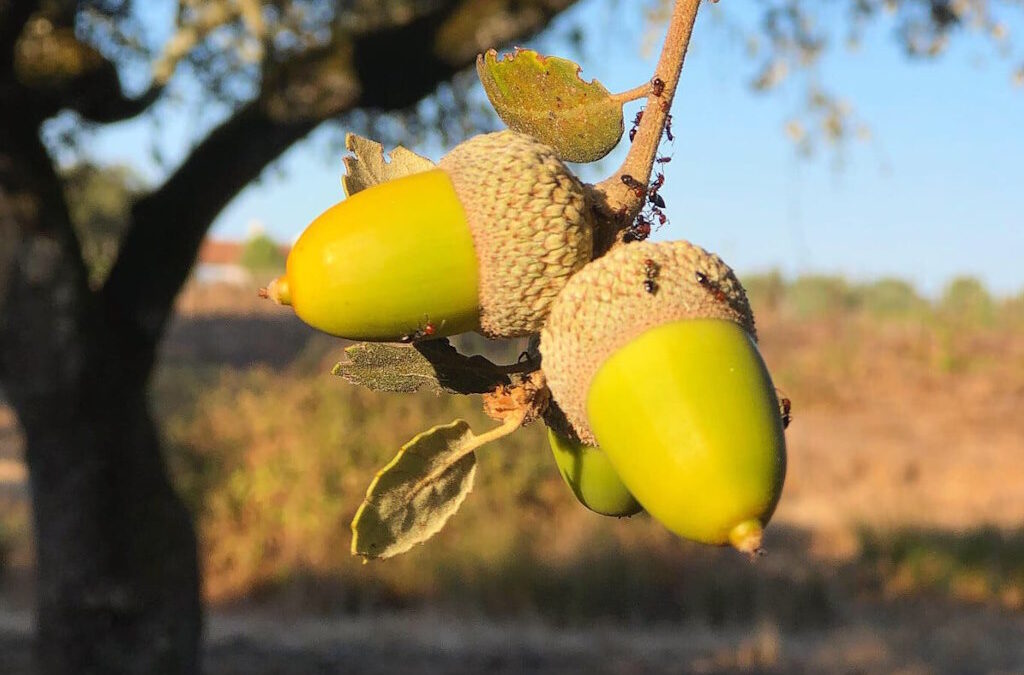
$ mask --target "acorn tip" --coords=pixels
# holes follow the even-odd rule
[[[271,281],[265,289],[261,289],[260,297],[266,297],[281,305],[291,305],[291,301],[288,282],[286,276],[282,276]]]
[[[743,522],[734,527],[729,534],[729,541],[735,549],[745,554],[753,560],[766,554],[761,544],[762,544],[763,529],[761,523],[756,519],[752,519]]]

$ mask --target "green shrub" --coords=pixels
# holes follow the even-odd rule
[[[856,307],[856,298],[846,280],[842,277],[818,275],[801,276],[787,287],[785,306],[798,317],[807,318],[841,315]]]
[[[947,286],[939,303],[939,309],[943,315],[959,324],[986,325],[991,324],[995,317],[995,304],[991,296],[981,281],[976,278],[964,276],[955,279]]]
[[[859,297],[857,304],[871,316],[881,318],[906,318],[917,317],[928,311],[930,305],[916,291],[912,285],[905,281],[893,278],[885,278],[858,288],[856,293]]]
[[[755,313],[762,310],[775,311],[783,302],[786,292],[786,283],[778,269],[765,273],[746,276],[741,280],[747,292],[748,297]]]
[[[255,275],[264,275],[268,273],[282,271],[285,266],[286,257],[277,243],[265,234],[259,234],[250,238],[246,243],[241,256],[241,264]]]

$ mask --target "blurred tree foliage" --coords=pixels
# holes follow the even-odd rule
[[[912,285],[902,279],[884,278],[859,288],[860,302],[866,312],[874,316],[882,318],[891,317],[906,317],[919,316],[928,309],[928,303],[920,297]]]
[[[940,308],[943,313],[964,323],[975,324],[990,324],[995,317],[996,305],[983,283],[977,278],[964,276],[954,279],[945,289],[940,301]]]
[[[241,257],[241,264],[256,276],[266,276],[270,273],[277,272],[284,269],[286,257],[279,244],[264,233],[258,233],[248,239],[244,246]]]
[[[932,59],[944,55],[960,35],[977,35],[990,45],[992,53],[1006,65],[1009,85],[1024,86],[1024,55],[1013,41],[1014,30],[1024,26],[1024,5],[1018,0],[839,0],[825,3],[818,0],[760,0],[756,2],[721,3],[713,7],[714,14],[730,36],[742,43],[755,68],[750,84],[755,90],[768,92],[793,84],[802,91],[802,102],[786,125],[785,132],[803,153],[812,153],[820,144],[840,144],[853,139],[870,137],[869,121],[858,117],[854,102],[826,82],[822,61],[831,52],[844,49],[853,56],[864,46],[864,38],[873,27],[879,26],[891,30],[895,43],[909,59]],[[662,20],[671,6],[671,0],[660,0],[651,15],[655,22]]]
[[[84,260],[88,268],[90,284],[94,288],[99,286],[108,273],[115,259],[119,242],[130,221],[131,204],[135,197],[142,192],[143,184],[139,176],[131,167],[120,165],[104,167],[86,163],[81,163],[60,169],[70,216],[80,243]]]

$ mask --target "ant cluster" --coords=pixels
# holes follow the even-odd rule
[[[649,258],[644,260],[644,272],[645,280],[643,283],[644,290],[648,293],[652,295],[656,294],[658,290],[658,285],[656,280],[660,271],[660,265],[652,259]]]
[[[665,182],[664,174],[659,168],[671,161],[671,156],[659,156],[654,160],[659,169],[649,184],[645,185],[631,175],[626,174],[621,177],[622,182],[643,202],[643,207],[625,233],[626,242],[646,240],[650,235],[653,227],[661,227],[667,223],[668,219],[664,212],[666,205],[665,200],[659,193]],[[661,105],[666,117],[664,132],[669,142],[674,141],[671,125],[672,115],[667,113],[669,102],[662,100]],[[645,111],[642,109],[636,113],[629,134],[630,142],[634,140]],[[656,76],[651,82],[651,91],[654,96],[660,97],[664,91],[665,82]]]

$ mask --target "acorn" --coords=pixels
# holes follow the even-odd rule
[[[608,458],[601,449],[566,437],[549,428],[548,440],[560,474],[579,502],[592,511],[601,515],[617,517],[628,517],[640,512],[643,508],[622,482]]]
[[[584,187],[549,147],[523,134],[507,131],[473,137],[454,148],[435,168],[365,188],[327,210],[306,228],[288,256],[286,274],[272,282],[266,292],[278,302],[291,305],[301,319],[326,333],[358,340],[408,341],[476,330],[490,337],[512,337],[535,333],[540,329],[556,296],[570,277],[592,258],[593,231]]]
[[[580,441],[601,448],[625,486],[650,515],[681,537],[715,545],[730,544],[750,554],[760,549],[762,532],[778,503],[786,467],[785,439],[774,386],[756,345],[755,323],[744,291],[731,269],[717,257],[686,241],[654,243],[640,242],[617,247],[576,274],[560,293],[541,335],[540,349],[548,387]]]

